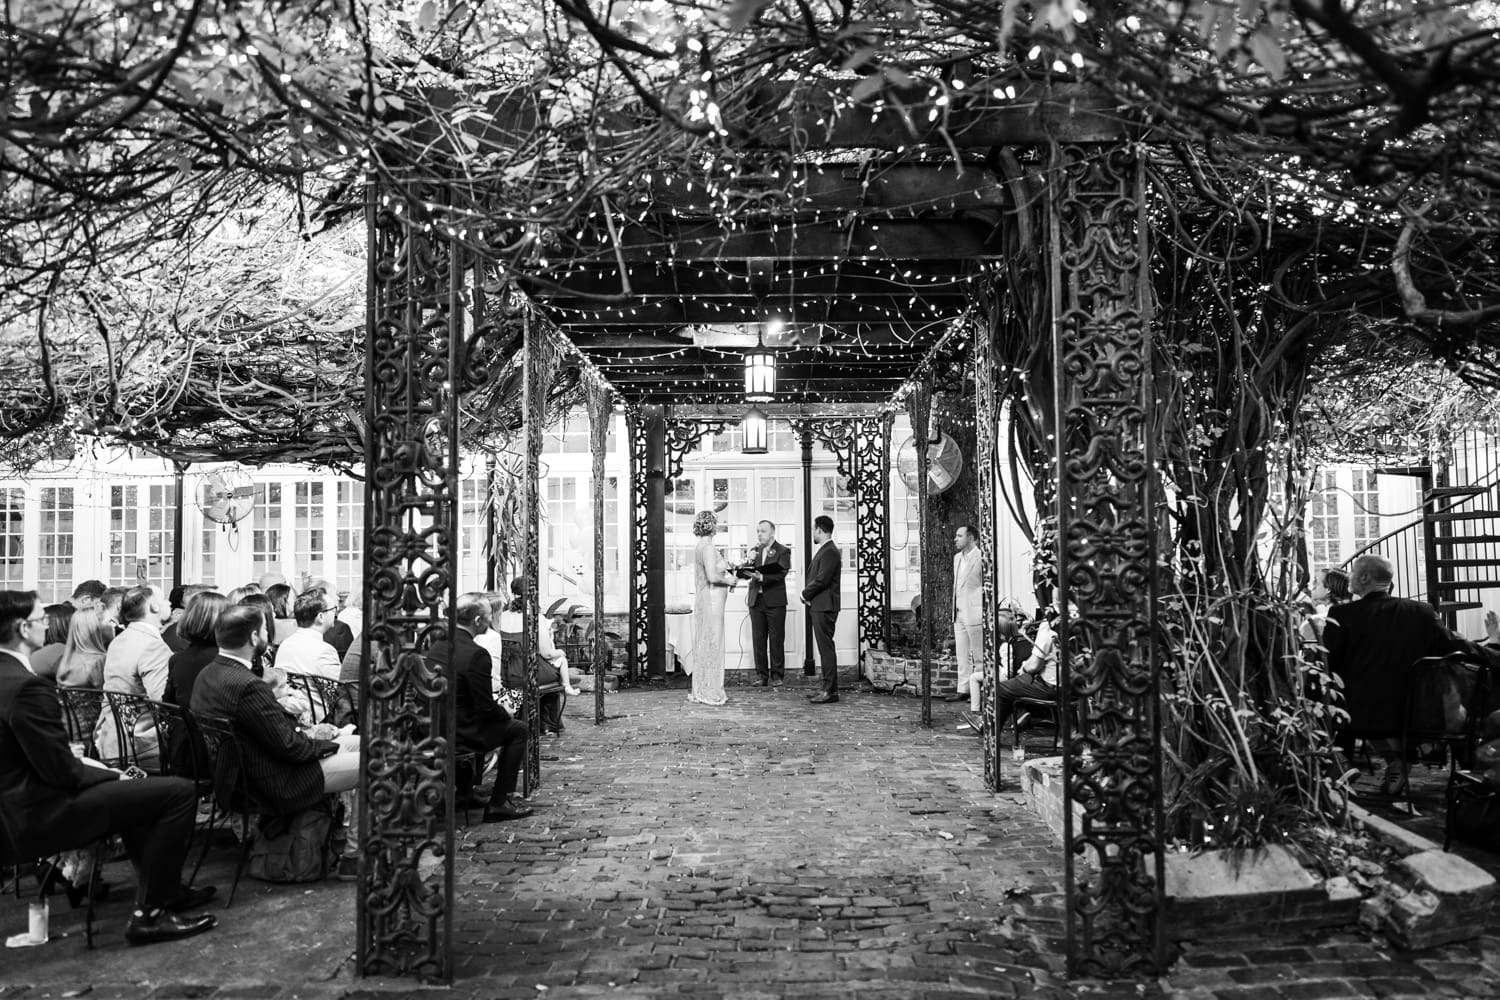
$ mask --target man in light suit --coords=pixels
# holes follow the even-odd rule
[[[953,561],[953,629],[957,670],[956,692],[946,700],[960,701],[968,697],[972,712],[980,711],[980,691],[983,672],[983,560],[977,529],[970,525],[961,525],[956,530],[954,540],[956,550]]]
[[[747,567],[750,582],[746,601],[752,630],[752,645],[756,670],[761,686],[784,683],[785,667],[784,637],[787,600],[785,581],[791,566],[791,550],[775,541],[775,524],[763,519],[757,526],[758,545]]]
[[[813,536],[815,548],[807,570],[807,582],[801,595],[802,603],[808,607],[820,661],[822,683],[820,692],[810,697],[813,704],[835,703],[839,700],[836,650],[834,638],[836,620],[840,607],[841,553],[831,538],[834,528],[832,519],[824,514],[814,519]]]
[[[162,638],[162,625],[171,613],[165,596],[158,588],[143,586],[129,589],[120,602],[120,620],[125,627],[108,646],[103,671],[104,691],[142,696],[154,701],[163,701],[169,674],[170,648]],[[116,734],[113,713],[104,712],[96,725],[96,741],[102,752],[114,760],[126,757],[125,739],[132,740],[136,760],[146,771],[155,771],[159,765],[159,749],[156,745],[156,728],[150,713],[144,712],[136,719],[133,734]]]

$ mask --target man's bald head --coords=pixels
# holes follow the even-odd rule
[[[461,595],[458,599],[455,608],[455,616],[457,625],[477,635],[489,627],[490,603],[483,592],[470,592]]]
[[[1358,557],[1351,566],[1349,583],[1351,592],[1357,596],[1361,596],[1376,592],[1388,592],[1393,589],[1395,572],[1393,564],[1387,559],[1381,556],[1372,554]]]

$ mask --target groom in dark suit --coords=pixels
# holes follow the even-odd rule
[[[836,703],[838,699],[836,650],[834,639],[835,625],[840,606],[841,553],[832,540],[834,525],[830,517],[821,515],[814,519],[813,536],[815,547],[807,572],[807,582],[802,594],[802,602],[808,607],[814,636],[818,650],[822,677],[822,691],[809,699],[815,704]]]
[[[746,600],[752,631],[752,643],[756,670],[762,686],[784,683],[785,671],[785,619],[788,600],[784,581],[791,567],[790,549],[775,540],[775,524],[763,519],[757,526],[758,545],[747,567],[750,581]]]

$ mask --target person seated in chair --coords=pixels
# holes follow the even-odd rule
[[[1406,719],[1411,666],[1419,659],[1459,653],[1480,667],[1500,668],[1500,652],[1477,645],[1447,630],[1428,603],[1393,596],[1394,568],[1390,561],[1378,555],[1362,555],[1353,562],[1348,585],[1356,600],[1330,608],[1322,637],[1331,672],[1342,680],[1343,706],[1350,716],[1344,728],[1353,733],[1398,734]],[[1370,743],[1383,757],[1385,765],[1381,789],[1386,795],[1402,792],[1405,753],[1398,736],[1375,738]]]
[[[260,804],[285,816],[310,808],[327,795],[354,791],[358,784],[360,759],[359,736],[350,734],[328,739],[310,737],[298,728],[293,718],[277,701],[271,687],[251,672],[252,661],[270,642],[267,620],[260,608],[241,605],[225,609],[214,626],[219,655],[196,677],[190,708],[199,717],[225,719],[232,723],[241,743],[239,765],[247,792]],[[345,855],[338,860],[337,877],[346,880],[357,876],[359,844],[356,802],[346,812],[347,829]]]
[[[475,637],[490,627],[490,607],[483,593],[466,593],[459,598],[455,609],[456,625],[452,642],[438,640],[425,654],[430,663],[443,665],[455,686],[456,738],[460,748],[478,753],[480,760],[496,749],[500,755],[491,795],[483,816],[486,823],[517,819],[530,815],[532,810],[515,796],[518,776],[526,754],[528,734],[526,725],[495,701],[492,690],[492,661],[489,653],[475,642]],[[472,786],[459,789],[461,798],[468,799],[472,794]],[[470,781],[477,781],[479,775],[471,773]]]
[[[119,772],[73,756],[54,687],[29,671],[29,654],[41,645],[45,618],[36,592],[0,591],[0,842],[16,859],[35,858],[87,847],[115,833],[122,838],[137,876],[135,908],[125,927],[125,939],[134,946],[189,937],[217,926],[215,916],[181,917],[176,912],[201,907],[214,896],[213,887],[189,888],[181,884],[181,872],[195,818],[196,798],[192,781],[170,777],[123,780]]]
[[[1057,610],[1049,608],[1038,625],[1037,633],[1030,652],[1014,677],[999,682],[997,686],[997,711],[995,723],[997,732],[1002,732],[1015,707],[1016,701],[1023,698],[1056,701],[1059,695],[1057,665],[1057,638],[1054,625]],[[1018,740],[1013,752],[1017,757],[1025,753]],[[1021,637],[1016,639],[1017,645],[1027,640]]]

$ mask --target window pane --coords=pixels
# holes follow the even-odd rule
[[[0,582],[6,585],[8,589],[21,589],[26,585],[23,579],[24,533],[24,491],[17,487],[0,489]]]

